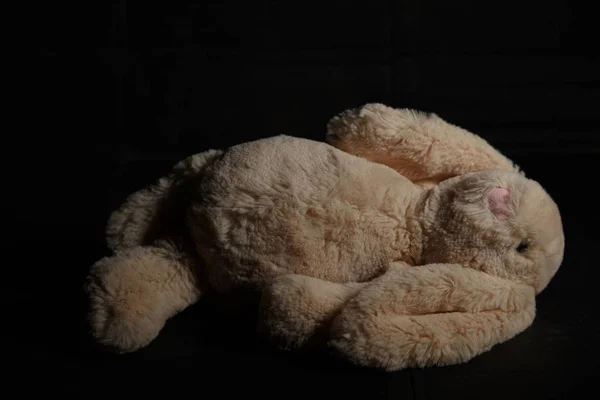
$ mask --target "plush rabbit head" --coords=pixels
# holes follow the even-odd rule
[[[355,155],[388,165],[420,186],[430,190],[426,203],[422,263],[455,263],[481,270],[490,274],[533,286],[538,294],[545,288],[562,263],[564,248],[564,237],[561,219],[557,205],[538,183],[526,178],[515,164],[481,137],[436,116],[409,109],[397,109],[381,104],[367,104],[357,109],[348,110],[333,118],[328,125],[328,140],[331,144]]]
[[[555,274],[562,262],[564,250],[564,236],[561,218],[557,205],[540,184],[518,173],[498,170],[485,170],[461,175],[447,180],[430,190],[427,199],[423,204],[425,217],[424,232],[423,263],[456,263],[516,282],[533,286],[537,294],[544,289]]]

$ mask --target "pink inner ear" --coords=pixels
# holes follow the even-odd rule
[[[490,210],[497,218],[501,219],[505,219],[509,215],[509,211],[508,206],[510,199],[510,192],[507,188],[498,187],[493,189],[492,189],[488,195],[488,205]]]

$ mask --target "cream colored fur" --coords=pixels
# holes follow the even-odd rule
[[[93,265],[87,285],[87,289],[90,294],[91,328],[98,342],[118,352],[126,352],[136,350],[150,343],[158,334],[167,320],[198,300],[201,286],[198,280],[198,273],[195,269],[197,261],[180,250],[174,244],[167,241],[161,241],[152,246],[136,246],[131,248],[118,250],[114,256],[104,258]]]
[[[375,104],[336,117],[330,122],[327,143],[280,135],[190,157],[155,185],[132,195],[109,219],[109,244],[117,252],[93,265],[88,286],[92,306],[90,316],[93,337],[120,352],[134,351],[150,343],[171,316],[198,300],[206,285],[222,293],[235,293],[238,288],[261,295],[259,332],[269,336],[279,347],[290,350],[329,345],[337,354],[359,365],[393,370],[416,366],[443,365],[464,362],[527,329],[535,315],[535,295],[545,288],[563,261],[564,237],[558,207],[538,183],[527,178],[507,159],[479,137],[432,116]]]
[[[445,121],[436,115],[409,109],[395,109],[382,104],[372,103],[359,108],[345,111],[331,119],[328,125],[327,142],[349,153],[389,166],[416,183],[430,187],[447,178],[470,172],[492,169],[518,172],[519,168],[480,137],[464,129]]]
[[[189,157],[175,165],[169,175],[160,179],[156,183],[136,192],[129,196],[120,208],[112,213],[107,224],[106,232],[108,248],[114,250],[152,243],[156,238],[165,236],[171,233],[182,234],[181,227],[177,225],[173,227],[172,221],[181,222],[181,214],[184,213],[189,202],[189,189],[208,164],[224,152],[217,150],[211,150],[200,154]]]

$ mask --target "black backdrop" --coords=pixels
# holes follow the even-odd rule
[[[14,160],[9,170],[10,194],[5,195],[9,240],[4,242],[7,271],[17,273],[4,280],[2,293],[7,311],[8,351],[16,356],[10,366],[22,389],[89,397],[125,393],[139,395],[163,393],[208,397],[262,396],[277,398],[327,396],[361,398],[576,398],[598,374],[595,279],[599,278],[594,248],[599,242],[596,188],[600,142],[598,135],[600,89],[596,17],[591,3],[570,1],[512,2],[391,0],[347,1],[258,1],[158,2],[129,1],[59,5],[50,2],[37,6],[20,23],[32,36],[36,60],[21,67],[26,77],[20,82],[27,113],[5,160]],[[85,346],[78,325],[80,282],[90,264],[105,254],[103,231],[107,215],[130,193],[164,174],[173,163],[188,155],[280,133],[323,140],[327,120],[338,111],[373,101],[430,111],[485,137],[546,187],[562,208],[567,239],[566,261],[554,282],[540,297],[537,322],[526,332],[466,365],[386,374],[353,369],[326,358],[296,357],[274,353],[253,342],[251,315],[225,315],[201,303],[169,322],[162,335],[146,350],[124,358],[98,355]]]

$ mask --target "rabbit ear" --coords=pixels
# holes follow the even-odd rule
[[[465,173],[487,170],[501,170],[520,173],[520,168],[482,137],[450,123],[436,115],[405,108],[393,108],[379,103],[369,103],[360,108],[347,110],[333,117],[327,125],[327,142],[335,147],[346,152],[390,167],[414,182],[428,186]]]
[[[509,214],[509,208],[508,206],[511,198],[511,194],[509,190],[505,188],[501,187],[496,187],[489,192],[487,196],[487,204],[491,212],[499,219],[505,219]]]

